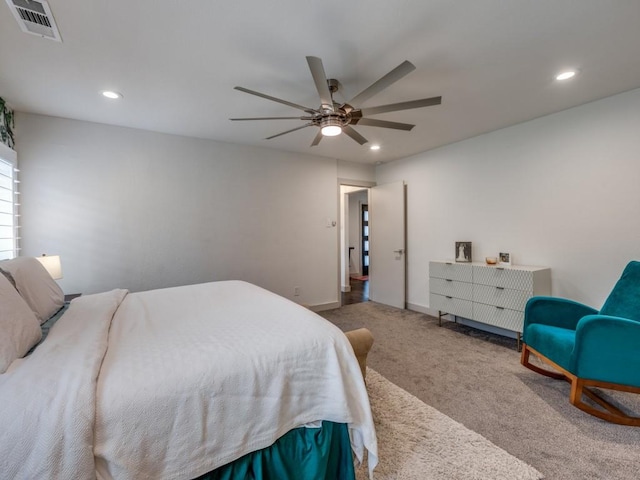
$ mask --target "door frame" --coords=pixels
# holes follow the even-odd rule
[[[371,188],[377,185],[377,182],[346,179],[338,178],[337,185],[337,195],[338,199],[337,206],[337,219],[342,219],[343,199],[343,195],[341,189],[342,186],[349,187]],[[341,232],[344,225],[340,224],[340,228],[336,229],[336,241],[338,246],[337,251],[337,270],[336,283],[337,303],[342,307],[342,260],[344,253],[344,246],[341,240]],[[348,249],[346,254],[348,257]]]

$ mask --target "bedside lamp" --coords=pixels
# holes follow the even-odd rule
[[[60,256],[54,255],[49,256],[44,254],[40,257],[35,257],[45,268],[54,280],[62,279],[63,278],[61,266]]]

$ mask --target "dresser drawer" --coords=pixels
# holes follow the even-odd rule
[[[472,283],[472,265],[468,264],[461,264],[442,262],[429,262],[429,276],[434,277]]]
[[[466,318],[472,318],[473,309],[473,305],[472,301],[438,294],[430,293],[430,307],[437,310]]]
[[[454,297],[467,300],[473,300],[473,284],[465,282],[431,277],[430,280],[430,292],[433,293],[446,296]]]
[[[473,320],[502,328],[517,332],[522,332],[524,321],[524,313],[520,311],[477,303],[473,303]]]
[[[475,284],[487,285],[526,291],[531,292],[533,289],[533,273],[529,270],[523,270],[499,267],[479,266],[473,266],[473,279]]]
[[[475,284],[473,287],[473,301],[493,306],[497,306],[514,310],[523,311],[526,303],[531,296],[529,292],[501,287],[496,287],[492,286]]]

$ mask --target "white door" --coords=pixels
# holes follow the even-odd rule
[[[405,208],[405,186],[403,181],[372,187],[370,191],[369,216],[370,240],[369,293],[370,300],[399,308],[405,308],[406,302],[405,286],[406,282]]]

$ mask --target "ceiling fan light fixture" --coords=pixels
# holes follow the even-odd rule
[[[321,131],[324,136],[336,136],[341,134],[342,133],[342,129],[340,126],[336,125],[329,125],[322,127]]]
[[[373,83],[347,102],[340,104],[334,100],[333,95],[339,89],[340,83],[337,79],[328,79],[320,58],[312,56],[306,56],[307,61],[320,101],[320,108],[312,108],[238,86],[234,89],[301,110],[305,112],[305,116],[295,117],[273,117],[229,118],[233,121],[248,120],[293,120],[297,119],[307,122],[302,125],[265,138],[268,140],[309,127],[319,128],[310,146],[317,146],[324,136],[338,136],[343,133],[360,145],[366,145],[369,141],[352,127],[359,125],[409,131],[416,125],[371,118],[367,116],[419,108],[441,104],[442,97],[440,96],[377,106],[361,109],[359,105],[382,91],[417,68],[412,63],[406,60],[398,66]]]
[[[335,116],[331,116],[320,119],[320,123],[321,131],[322,135],[327,136],[336,136],[342,134],[342,127],[343,123]]]

